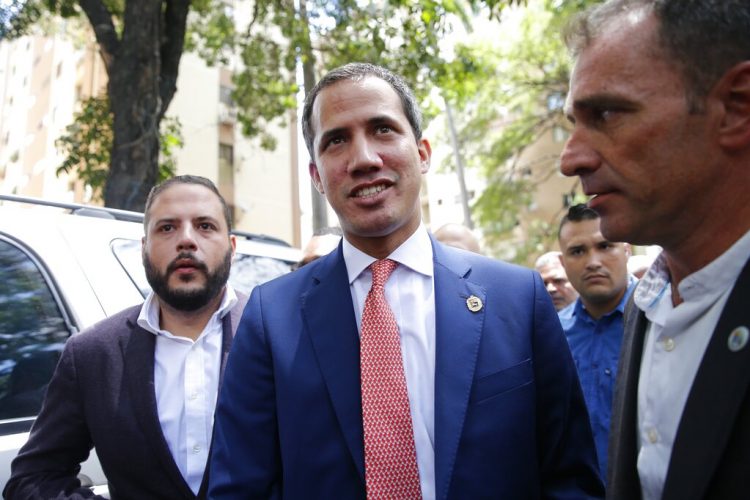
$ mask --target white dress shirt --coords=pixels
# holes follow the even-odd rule
[[[701,269],[683,279],[677,286],[683,302],[676,307],[673,306],[670,282],[664,253],[659,256],[639,284],[634,293],[635,304],[644,311],[649,322],[645,339],[638,386],[638,452],[637,465],[644,500],[657,500],[661,498],[675,437],[688,396],[705,351],[732,289],[750,254],[750,232],[748,232],[722,255]]]
[[[425,500],[435,499],[434,442],[435,308],[433,274],[433,256],[431,242],[425,228],[421,226],[407,240],[388,257],[400,264],[393,272],[386,283],[385,294],[397,322],[401,339],[402,355],[411,413],[422,494]],[[376,259],[355,248],[344,237],[343,244],[343,254],[347,269],[358,328],[361,333],[361,320],[365,301],[372,284],[372,273],[368,268]]]
[[[159,419],[164,436],[174,460],[186,482],[194,493],[198,493],[206,465],[212,435],[213,421],[218,391],[223,339],[223,318],[238,301],[232,286],[228,285],[218,310],[213,314],[197,340],[178,336],[160,328],[159,304],[152,291],[144,303],[137,321],[138,325],[156,335],[154,374],[155,392]]]

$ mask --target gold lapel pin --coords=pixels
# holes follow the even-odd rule
[[[729,335],[727,343],[728,343],[728,347],[732,352],[736,352],[744,348],[747,344],[750,337],[750,332],[747,327],[741,326],[734,329]]]
[[[477,312],[481,310],[483,306],[482,300],[478,296],[472,295],[467,298],[466,303],[468,309],[472,312]]]

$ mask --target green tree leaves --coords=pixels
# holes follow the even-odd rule
[[[64,134],[56,140],[56,146],[66,154],[66,158],[56,171],[57,174],[75,172],[78,178],[91,188],[94,200],[102,200],[110,163],[110,154],[113,142],[112,119],[108,97],[93,97],[83,101],[81,111],[75,114],[73,123],[66,128]],[[175,174],[176,168],[175,149],[181,147],[183,143],[179,121],[175,118],[167,117],[161,121],[160,140],[160,158],[158,176],[159,181],[167,179]]]

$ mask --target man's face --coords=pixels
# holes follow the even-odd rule
[[[343,80],[323,89],[317,97],[313,106],[312,117],[314,158],[310,165],[310,173],[317,189],[324,194],[337,214],[344,233],[353,245],[368,253],[378,253],[384,246],[391,250],[407,239],[420,224],[421,216],[419,195],[422,176],[429,169],[430,147],[426,139],[416,140],[397,94],[388,83],[376,77],[367,77],[359,81]]]
[[[159,194],[150,207],[148,227],[143,242],[143,262],[149,284],[161,301],[178,310],[193,311],[200,309],[218,297],[226,285],[236,242],[234,236],[229,236],[220,201],[213,192],[204,186],[192,184],[174,184]]]
[[[594,196],[588,204],[600,214],[602,231],[610,240],[644,244],[657,243],[666,246],[677,244],[694,230],[697,214],[702,214],[709,193],[717,185],[720,167],[713,148],[712,127],[716,114],[709,105],[703,114],[690,113],[682,76],[677,67],[667,61],[665,54],[657,50],[656,20],[649,14],[638,11],[613,20],[601,36],[581,52],[573,71],[566,112],[574,126],[561,157],[561,171],[568,176],[579,175],[585,194]]]
[[[566,275],[565,270],[560,262],[543,265],[537,268],[541,276],[545,286],[552,299],[556,310],[559,311],[576,300],[578,294],[569,281]]]
[[[600,219],[564,223],[558,241],[562,252],[561,260],[571,284],[579,293],[584,304],[589,308],[593,305],[610,305],[613,310],[626,291],[628,282],[627,265],[630,249],[627,244],[609,242],[600,231]]]

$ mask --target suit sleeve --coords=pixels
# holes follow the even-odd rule
[[[557,315],[539,276],[534,273],[535,297],[535,324],[533,338],[535,376],[538,384],[537,402],[538,442],[539,449],[542,497],[548,499],[579,498],[603,498],[604,490],[599,474],[595,448],[588,414],[574,363]]]
[[[281,472],[272,355],[263,321],[262,304],[262,287],[256,287],[253,291],[238,328],[228,359],[218,401],[214,429],[214,436],[210,468],[209,499],[267,499],[280,497]]]
[[[11,465],[11,476],[3,492],[5,499],[64,499],[101,498],[94,495],[90,489],[82,487],[77,477],[80,470],[80,464],[86,460],[93,446],[82,408],[80,389],[78,385],[74,351],[77,338],[73,338],[68,341],[48,387],[42,408],[31,430],[29,438]]]

